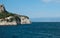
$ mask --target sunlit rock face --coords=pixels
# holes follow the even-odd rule
[[[20,17],[21,21],[21,24],[31,24],[31,21],[26,17]]]
[[[12,16],[8,16],[10,17],[6,17],[5,19],[0,19],[0,25],[17,25],[15,18]]]
[[[4,12],[5,10],[5,8],[3,4],[0,4],[0,13]]]
[[[4,5],[1,4],[0,7],[0,25],[11,25],[24,24],[31,24],[31,21],[30,21],[28,16],[21,15],[15,14],[10,13],[7,11],[6,10],[4,6]]]

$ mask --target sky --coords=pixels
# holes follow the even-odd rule
[[[60,0],[0,0],[0,2],[2,5],[3,3],[7,11],[18,14],[20,14],[28,16],[31,18],[38,18],[45,17],[43,18],[48,17],[60,17]]]

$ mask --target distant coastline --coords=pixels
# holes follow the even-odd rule
[[[31,18],[31,21],[34,22],[60,22],[60,17],[47,17],[43,18]]]

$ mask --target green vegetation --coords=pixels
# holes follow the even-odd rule
[[[5,18],[10,16],[14,16],[14,14],[7,12],[4,12],[0,13],[0,18]]]
[[[0,19],[3,19],[10,16],[14,16],[15,18],[24,17],[28,18],[29,20],[29,17],[22,15],[14,14],[6,11],[1,13],[0,14]]]
[[[10,22],[14,21],[14,18],[12,18],[8,19],[5,21]]]

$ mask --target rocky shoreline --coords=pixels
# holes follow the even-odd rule
[[[24,24],[31,24],[31,22],[28,16],[15,14],[11,13],[10,13],[7,11],[6,10],[4,6],[4,5],[1,4],[0,7],[0,25],[11,25]]]

